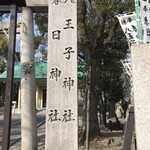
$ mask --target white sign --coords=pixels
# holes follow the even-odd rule
[[[48,63],[47,86],[47,97],[46,120],[46,147],[45,145],[46,150],[78,150],[78,135],[77,112],[77,2],[74,0],[49,0],[49,8],[48,39]]]
[[[117,17],[124,33],[129,41],[130,41],[131,44],[136,44],[138,40],[137,37],[137,29],[135,12],[128,14],[121,14],[117,15]]]
[[[133,86],[132,79],[133,81],[132,77],[132,73],[131,60],[124,59],[126,60],[121,60],[122,64],[124,68],[124,73],[123,71],[124,75],[123,73],[124,77],[124,83],[123,81],[124,92],[124,98],[127,102],[128,101],[130,100],[132,95],[133,95]]]
[[[150,43],[150,3],[146,2],[142,0],[140,0],[140,5],[141,3],[140,7],[141,19],[141,25],[143,32],[142,31],[143,37],[143,43]]]

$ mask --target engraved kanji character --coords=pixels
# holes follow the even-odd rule
[[[65,48],[66,52],[62,54],[68,54],[68,57],[67,55],[66,59],[70,59],[70,53],[74,53],[74,51],[72,51],[72,47],[69,47]]]

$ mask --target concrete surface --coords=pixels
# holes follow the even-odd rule
[[[10,150],[21,150],[21,139],[20,141],[21,137],[21,118],[20,114],[14,114],[16,115],[12,115],[11,133],[10,142]],[[45,120],[45,110],[42,110],[37,112],[37,126],[40,126],[37,129],[38,134],[37,132],[38,147],[39,149],[42,148],[42,150],[43,150],[44,143],[45,139],[45,124],[43,124]],[[3,127],[3,114],[1,114],[0,117],[0,150],[1,148],[2,141]]]
[[[137,149],[140,150],[145,150],[150,149],[150,126],[149,128],[150,124],[150,45],[148,44],[142,44],[140,45],[135,45],[131,47],[132,57],[132,61],[133,79],[134,99],[135,119],[135,126],[137,142]]]

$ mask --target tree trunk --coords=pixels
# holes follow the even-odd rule
[[[104,102],[103,115],[103,121],[106,128],[106,114],[107,106],[107,102],[106,93],[104,91]]]
[[[91,71],[90,86],[90,119],[89,130],[90,128],[89,134],[90,138],[92,138],[96,136],[99,136],[100,134],[100,130],[99,126],[97,112],[98,114],[98,109],[97,107],[99,99],[99,93],[97,92],[100,92],[99,87],[100,86],[99,83],[100,85],[99,80],[99,69],[95,66],[97,66],[95,61],[96,60],[92,61],[91,66]]]
[[[86,108],[87,108],[86,111],[87,111],[87,115],[86,115],[86,150],[89,150],[89,125],[90,125],[90,122],[89,121],[90,121],[90,111],[89,110],[90,109],[90,89],[89,89],[89,85],[87,85],[87,104],[86,105],[87,107]],[[89,71],[89,81],[90,81],[90,76],[91,75]],[[90,71],[90,70],[89,70]]]

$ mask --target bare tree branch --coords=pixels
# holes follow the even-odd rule
[[[115,36],[115,32],[119,24],[118,20],[115,18],[113,18],[112,21],[112,26],[110,30],[109,34],[105,42],[105,44],[110,43],[111,42],[113,37]]]

